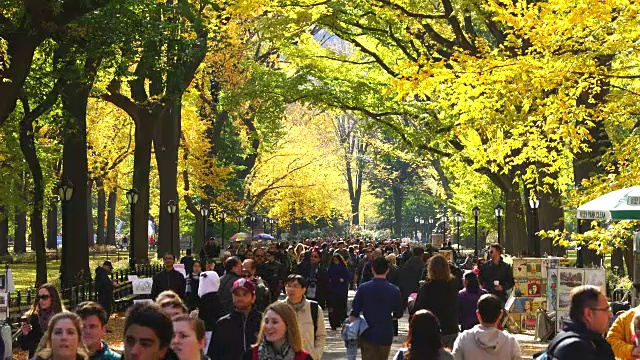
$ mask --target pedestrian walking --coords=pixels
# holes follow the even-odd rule
[[[222,308],[218,292],[220,287],[220,279],[218,275],[215,271],[206,271],[201,274],[199,281],[198,295],[200,298],[200,306],[198,316],[204,323],[206,331],[213,331],[218,319],[223,316],[222,312]]]
[[[190,310],[194,310],[199,308],[200,300],[198,293],[200,278],[202,271],[202,264],[199,260],[195,260],[192,266],[192,270],[191,274],[187,278],[187,304]]]
[[[186,285],[186,279],[182,274],[173,268],[175,261],[175,255],[171,253],[167,253],[163,256],[163,260],[165,269],[153,276],[153,283],[151,291],[151,296],[154,300],[162,291],[171,290],[177,294],[181,299],[185,299]]]
[[[49,323],[41,341],[35,353],[34,360],[48,360],[67,359],[88,360],[88,355],[87,350],[81,339],[81,320],[79,316],[72,312],[61,312],[54,315]]]
[[[607,341],[611,346],[614,353],[617,359],[626,360],[635,360],[640,358],[640,347],[638,347],[640,340],[640,309],[636,307],[625,312],[618,317],[610,328],[606,337]]]
[[[546,352],[548,359],[559,360],[611,360],[616,359],[611,346],[602,335],[607,331],[609,322],[612,317],[611,309],[605,296],[598,287],[590,285],[584,285],[574,288],[571,292],[571,300],[569,314],[569,319],[564,321],[562,331],[550,343]]]
[[[290,305],[294,310],[296,315],[300,333],[302,340],[302,348],[311,355],[314,360],[321,360],[326,339],[326,332],[324,320],[323,310],[316,301],[307,299],[305,295],[307,292],[307,286],[306,279],[300,275],[292,274],[287,279],[285,286],[287,297],[283,301]]]
[[[453,347],[453,354],[456,360],[522,360],[521,351],[518,343],[514,336],[497,328],[502,314],[502,302],[496,295],[486,294],[479,299],[477,306],[478,316],[480,323],[472,328],[463,332],[456,340]]]
[[[442,339],[445,346],[451,348],[456,338],[459,331],[458,324],[458,287],[455,280],[450,271],[449,265],[445,257],[439,254],[430,258],[427,268],[428,277],[425,284],[419,290],[415,306],[415,311],[422,309],[430,310],[438,319],[442,330]]]
[[[202,320],[183,314],[172,318],[173,330],[173,336],[170,347],[179,360],[209,360],[209,357],[203,354],[203,350],[206,343],[205,332],[205,326]]]
[[[509,291],[514,285],[513,270],[511,266],[503,261],[502,256],[502,248],[500,244],[495,243],[490,245],[489,255],[490,257],[490,261],[488,261],[480,268],[479,277],[480,282],[488,292],[495,295],[502,300],[503,304],[506,303]]]
[[[132,305],[127,311],[124,328],[124,359],[166,359],[167,354],[170,350],[169,348],[173,335],[173,326],[169,315],[156,304],[141,303]],[[171,352],[174,357],[176,355]]]
[[[21,319],[21,332],[18,336],[18,343],[21,349],[29,351],[29,358],[32,358],[38,345],[49,326],[49,322],[53,316],[65,310],[56,287],[52,284],[47,283],[41,285],[30,309]]]
[[[419,310],[411,317],[407,339],[404,345],[405,347],[397,352],[393,360],[415,359],[450,360],[454,359],[453,355],[444,347],[441,337],[441,329],[438,320],[434,314],[427,310]]]
[[[103,339],[106,335],[107,316],[105,311],[100,304],[91,301],[87,301],[79,304],[74,313],[79,315],[82,320],[82,341],[86,347],[89,355],[89,360],[121,360],[121,355],[111,349]]]
[[[347,307],[349,280],[352,278],[344,259],[341,254],[336,251],[332,258],[331,262],[332,262],[328,269],[328,278],[329,280],[327,302],[327,309],[329,313],[329,320],[332,330],[335,330],[342,325],[342,324],[347,317]]]
[[[258,336],[258,342],[249,350],[243,356],[242,360],[277,360],[281,359],[302,360],[315,360],[303,347],[303,343],[295,312],[289,305],[283,302],[275,302],[269,306],[263,318]]]
[[[110,316],[113,299],[113,291],[114,285],[109,275],[112,270],[112,265],[110,261],[104,261],[103,265],[95,269],[95,289],[97,296],[98,302],[106,312],[106,316],[107,322]]]
[[[459,322],[462,331],[467,330],[472,328],[479,323],[477,316],[477,303],[481,296],[488,293],[485,289],[480,288],[477,276],[473,271],[467,271],[464,275],[464,288],[458,292],[458,310]]]
[[[407,307],[407,300],[411,294],[418,292],[423,272],[425,268],[425,262],[423,261],[424,249],[421,247],[414,247],[412,250],[412,256],[406,260],[400,269],[398,277],[399,281],[398,285],[400,289],[403,301],[403,309]]]
[[[232,256],[227,259],[224,264],[225,274],[220,278],[219,297],[222,311],[220,316],[224,316],[232,311],[232,288],[235,281],[239,279],[242,275],[243,270],[241,261],[236,257]]]
[[[384,258],[380,257],[372,261],[373,279],[360,285],[353,301],[350,316],[351,323],[362,313],[369,327],[360,336],[359,344],[363,359],[371,360],[388,359],[393,338],[394,327],[392,319],[402,317],[402,301],[399,289],[386,280],[386,276],[389,269],[389,264]]]
[[[299,267],[298,274],[305,278],[307,287],[307,291],[305,295],[307,299],[316,301],[323,309],[326,308],[326,303],[328,288],[328,279],[327,270],[321,266],[321,260],[322,256],[321,252],[317,247],[311,250],[309,262],[303,263]]]

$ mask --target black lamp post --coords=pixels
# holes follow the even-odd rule
[[[177,205],[175,201],[170,199],[167,203],[167,210],[170,216],[170,239],[171,253],[174,254],[174,215],[177,209]]]
[[[474,234],[475,232],[474,239],[474,258],[476,258],[477,260],[478,254],[478,223],[480,211],[479,207],[475,206],[472,210],[474,218]]]
[[[272,217],[271,219],[270,217],[269,222],[271,226],[271,234],[273,237],[274,231],[274,223],[275,221]]]
[[[540,251],[540,241],[537,234],[539,230],[538,227],[538,211],[540,203],[539,199],[535,196],[533,196],[529,199],[529,203],[532,210],[532,230],[530,238],[531,238],[530,242],[532,243],[533,254],[536,258],[541,256]]]
[[[422,242],[426,242],[426,233],[424,223],[425,225],[425,219],[421,217],[420,219],[419,217],[419,221],[421,233],[420,241]]]
[[[222,249],[225,249],[224,245],[225,235],[225,225],[226,213],[223,209],[220,214],[221,218],[221,245]]]
[[[275,237],[277,241],[279,237],[279,235],[278,237],[279,233],[279,221],[280,220],[276,219],[274,221],[275,226],[276,226],[274,238]]]
[[[238,215],[237,218],[238,229],[237,232],[239,233],[241,231],[242,215]]]
[[[71,251],[70,247],[72,244],[64,240],[70,227],[68,212],[68,205],[72,197],[74,189],[74,185],[67,179],[62,179],[57,188],[58,195],[62,204],[62,244],[63,262],[68,269],[71,257]],[[63,271],[61,278],[61,284],[63,289],[67,286],[70,279],[66,279],[66,275]]]
[[[444,212],[442,217],[443,221],[443,244],[447,245],[447,234],[446,230],[447,220],[448,220],[446,212]]]
[[[57,205],[60,200],[60,196],[53,194],[50,199],[50,214],[51,214],[48,218],[48,229],[47,248],[52,249],[57,249]]]
[[[251,217],[251,234],[253,239],[254,233],[254,226],[256,219],[256,218],[255,214],[252,214]]]
[[[434,220],[433,217],[430,216],[428,220],[429,225],[428,229],[429,243],[432,244],[432,236]]]
[[[202,244],[205,244],[207,241],[206,237],[207,235],[208,219],[210,211],[210,209],[206,204],[202,204],[200,208],[200,213],[202,218],[203,226],[203,240]],[[190,248],[192,247],[191,240],[190,242]]]
[[[139,198],[139,194],[136,188],[132,188],[126,192],[126,198],[130,206],[130,228],[129,251],[129,262],[131,268],[135,268],[135,248],[134,244],[135,240],[135,216],[134,218],[135,210],[135,206]]]
[[[454,215],[456,224],[457,240],[457,246],[458,254],[460,251],[460,240],[461,236],[460,231],[460,225],[462,218],[461,214],[459,213],[457,213]]]
[[[494,209],[497,220],[498,230],[498,242],[502,247],[502,218],[504,214],[504,208],[499,204],[497,204]]]
[[[418,231],[419,221],[419,217],[417,216],[414,217],[415,229],[415,235],[414,237],[417,241],[418,237]]]

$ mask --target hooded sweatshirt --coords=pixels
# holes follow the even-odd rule
[[[521,360],[521,350],[516,340],[512,335],[493,327],[487,327],[480,325],[476,325],[475,327],[460,334],[456,340],[452,352],[456,360]]]
[[[198,294],[200,298],[200,306],[199,315],[200,319],[204,321],[205,325],[206,331],[213,331],[216,323],[222,315],[222,311],[218,293],[220,283],[220,279],[218,275],[215,271],[206,271],[201,273],[199,281]]]

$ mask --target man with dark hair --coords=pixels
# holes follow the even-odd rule
[[[106,334],[107,315],[105,311],[101,305],[95,302],[89,301],[79,303],[75,312],[82,318],[82,340],[86,347],[90,356],[90,360],[117,360],[121,359],[121,355],[111,350],[108,345],[103,339]]]
[[[110,261],[105,261],[101,267],[97,267],[95,271],[95,290],[97,294],[97,298],[98,302],[102,307],[106,313],[106,317],[107,323],[110,316],[111,311],[111,307],[113,300],[113,291],[114,285],[109,275],[112,270],[112,265]]]
[[[603,336],[606,332],[610,321],[613,316],[606,297],[598,287],[590,285],[575,287],[571,292],[571,299],[569,315],[570,319],[564,321],[562,332],[553,339],[547,349],[548,359],[563,360],[614,360],[615,356],[610,345]]]
[[[170,318],[158,305],[146,303],[144,304],[135,304],[127,310],[124,331],[124,359],[131,360],[153,360],[164,359],[168,351],[171,340],[173,336],[173,326]]]
[[[201,249],[199,253],[199,258],[201,261],[205,261],[209,259],[217,258],[220,254],[221,248],[216,242],[214,237],[210,237],[205,245]]]
[[[192,255],[192,250],[187,248],[186,252],[185,256],[184,256],[180,259],[180,263],[184,265],[185,271],[187,274],[187,276],[190,276],[193,271],[193,265],[195,260]]]
[[[404,263],[400,268],[398,272],[398,286],[401,292],[403,303],[403,310],[407,305],[407,300],[410,294],[418,292],[420,280],[422,279],[422,275],[425,269],[425,263],[423,259],[424,252],[424,248],[417,246],[412,249],[412,256],[407,260]]]
[[[353,301],[350,316],[350,321],[354,321],[362,313],[369,327],[361,334],[359,342],[362,353],[362,358],[369,360],[387,359],[393,339],[394,329],[393,318],[402,317],[403,305],[399,289],[386,280],[386,276],[389,270],[389,264],[383,257],[379,257],[372,261],[373,279],[360,285]]]
[[[254,284],[256,288],[255,295],[255,305],[258,311],[263,312],[266,308],[271,302],[270,293],[268,288],[265,284],[264,280],[257,275],[254,260],[250,259],[245,259],[242,264],[244,275]]]
[[[165,270],[160,272],[153,276],[153,283],[151,292],[151,296],[154,300],[162,291],[171,290],[178,294],[181,299],[185,299],[186,285],[186,280],[184,276],[173,268],[175,261],[175,256],[171,253],[166,253],[163,257],[163,259]]]
[[[221,311],[222,309],[221,316],[229,314],[233,310],[232,295],[232,291],[233,283],[241,277],[243,272],[242,263],[239,258],[232,256],[227,258],[224,264],[225,274],[220,279],[220,284],[218,292],[220,301]]]
[[[480,268],[478,277],[480,282],[488,292],[495,295],[502,300],[503,303],[506,303],[509,291],[515,284],[513,276],[513,270],[511,266],[503,261],[501,254],[502,254],[502,249],[501,245],[495,243],[490,245],[489,255],[491,259],[484,264]]]
[[[453,354],[456,360],[518,360],[522,359],[520,347],[516,339],[510,334],[499,329],[497,326],[502,315],[502,303],[500,299],[494,295],[489,294],[485,294],[478,299],[476,314],[479,324],[468,330],[463,331],[454,342],[453,350]]]

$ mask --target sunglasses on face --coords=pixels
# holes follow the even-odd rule
[[[50,295],[46,294],[42,294],[44,295],[38,295],[37,298],[39,300],[46,300],[50,298]]]

